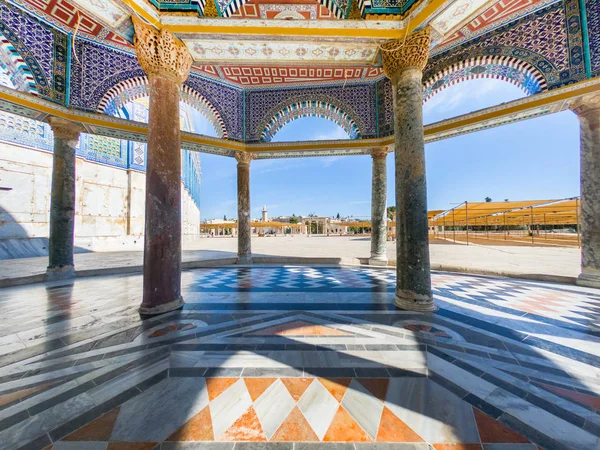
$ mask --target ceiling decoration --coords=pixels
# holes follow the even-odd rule
[[[532,12],[540,9],[552,3],[560,2],[562,0],[498,0],[492,1],[491,7],[489,2],[483,2],[485,7],[476,9],[477,13],[474,17],[458,29],[451,33],[448,33],[454,26],[446,27],[446,31],[442,33],[445,37],[441,41],[438,41],[432,51],[432,55],[438,54],[452,47],[484,34],[498,27],[511,22]],[[445,17],[445,12],[434,19],[432,26],[440,31],[440,22],[436,22],[439,17]],[[459,0],[468,3],[476,0]],[[453,25],[460,24],[460,20]],[[464,17],[468,19],[469,15]]]
[[[330,64],[335,63],[360,64],[375,64],[379,47],[377,43],[369,43],[362,45],[356,43],[305,41],[300,42],[268,41],[245,41],[188,39],[184,38],[183,41],[187,46],[194,60],[201,61],[211,64],[244,63],[277,63],[311,63]]]
[[[364,139],[393,134],[393,102],[391,84],[383,75],[378,52],[382,32],[386,37],[400,29],[404,22],[331,20],[361,8],[364,15],[406,11],[414,18],[430,2],[423,0],[208,0],[220,13],[232,9],[231,18],[199,18],[206,4],[203,0],[146,1],[142,0],[1,0],[0,5],[0,62],[17,88],[75,109],[115,114],[126,101],[147,95],[146,78],[129,43],[132,12],[152,21],[160,17],[165,26],[179,27],[178,35],[186,42],[197,63],[185,85],[184,94],[189,104],[208,115],[223,135],[234,141],[257,142],[270,139],[287,122],[306,115],[326,117],[340,124],[353,137]],[[455,0],[446,2],[429,17],[437,41],[424,72],[425,100],[447,87],[469,78],[492,77],[518,85],[530,95],[586,79],[585,40],[581,27],[580,0]],[[591,69],[594,75],[600,73],[600,8],[596,0],[586,0]],[[222,31],[222,27],[247,30],[251,23],[255,28],[268,27],[270,32],[240,35]],[[367,33],[356,36],[360,24]],[[296,33],[279,33],[284,28],[293,29]]]
[[[301,0],[291,3],[284,0],[250,0],[229,16],[235,18],[268,19],[284,19],[307,20],[330,20],[336,18],[327,7],[321,4],[316,0]]]
[[[306,66],[261,66],[249,65],[239,66],[201,66],[200,71],[217,77],[228,82],[244,87],[262,87],[295,86],[309,83],[314,84],[350,83],[361,82],[378,79],[383,76],[383,70],[378,67],[324,67],[318,66],[314,67]]]
[[[589,37],[588,38],[590,50],[591,66],[592,73],[596,75],[600,74],[600,5],[597,0],[587,0],[585,1]]]
[[[483,35],[430,58],[424,72],[424,79],[430,79],[447,68],[474,58],[488,56],[507,56],[526,63],[538,70],[543,76],[548,88],[555,87],[585,78],[578,0],[565,0],[565,3],[554,3],[535,13],[497,28],[493,33]]]

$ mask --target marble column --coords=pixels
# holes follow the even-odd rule
[[[47,121],[51,127],[54,135],[53,164],[51,187],[50,219],[49,228],[49,262],[46,274],[47,281],[71,278],[75,277],[73,256],[74,248],[75,205],[76,149],[83,126],[58,117],[49,117]]]
[[[425,312],[437,310],[432,295],[428,238],[426,175],[422,110],[422,72],[427,62],[430,44],[430,28],[426,27],[404,38],[388,41],[382,46],[383,66],[386,76],[391,79],[393,91],[394,109],[396,201],[397,214],[396,227],[397,278],[396,295],[396,305],[404,309]]]
[[[250,163],[252,159],[252,154],[245,152],[236,152],[237,168],[238,204],[238,264],[251,264],[252,260],[251,245],[251,218],[250,195]]]
[[[580,160],[581,212],[580,216],[581,248],[581,261],[582,271],[577,280],[577,284],[593,287],[600,288],[600,93],[592,93],[571,102],[569,106],[578,116],[580,123]]]
[[[369,262],[370,265],[386,266],[388,262],[386,247],[386,206],[387,186],[386,159],[388,152],[387,148],[377,148],[370,151],[372,158],[372,185],[371,218],[372,229],[371,238],[371,252]]]
[[[166,29],[158,31],[133,15],[135,30],[135,46],[140,64],[149,78],[149,111],[146,174],[145,231],[144,253],[143,298],[139,311],[143,314],[158,314],[181,308],[184,302],[181,293],[181,156],[179,106],[181,86],[189,75],[192,59],[185,45]]]

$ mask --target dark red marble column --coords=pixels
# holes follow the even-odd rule
[[[146,171],[146,192],[143,297],[139,311],[143,314],[159,314],[183,307],[181,292],[181,146],[179,105],[181,85],[188,76],[192,61],[186,47],[166,29],[158,31],[134,17],[136,34],[135,44],[140,64],[148,75],[150,101],[149,106],[148,141]]]
[[[396,222],[397,282],[395,303],[400,308],[422,312],[433,311],[437,309],[432,295],[428,238],[426,175],[422,110],[422,72],[427,62],[430,43],[430,29],[427,27],[402,39],[390,41],[382,46],[383,64],[385,73],[392,81],[394,99],[395,165],[397,218]]]
[[[49,117],[47,121],[53,130],[54,139],[49,232],[49,262],[46,274],[46,280],[50,281],[74,277],[74,231],[75,221],[76,149],[79,139],[80,133],[83,129],[82,125],[57,117]]]

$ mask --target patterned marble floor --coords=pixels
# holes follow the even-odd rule
[[[578,287],[442,273],[433,274],[434,292],[441,311],[426,315],[397,310],[393,305],[394,272],[385,269],[297,267],[229,268],[191,270],[183,274],[184,310],[142,320],[136,312],[141,292],[141,276],[102,277],[0,289],[0,449],[191,449],[222,450],[242,449],[419,450],[479,450],[600,449],[600,291]]]

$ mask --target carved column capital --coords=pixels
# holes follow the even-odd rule
[[[428,60],[431,40],[430,33],[432,29],[428,26],[403,38],[395,39],[388,41],[381,46],[383,64],[383,68],[386,76],[391,79],[398,73],[406,69],[413,68],[423,70]]]
[[[250,153],[245,151],[236,151],[234,156],[238,163],[238,164],[245,165],[249,165],[250,163],[254,158],[253,154]]]
[[[64,119],[59,117],[53,116],[46,117],[46,121],[50,126],[53,132],[54,136],[66,140],[78,140],[81,132],[85,131],[84,127],[81,124]]]
[[[389,151],[388,147],[377,147],[369,150],[369,154],[374,158],[372,159],[378,159],[385,158],[390,151]]]
[[[139,63],[148,76],[160,75],[171,79],[180,85],[188,78],[193,60],[186,46],[168,30],[163,28],[159,31],[134,15],[132,19],[134,25],[135,31],[134,43]]]
[[[585,95],[569,102],[568,106],[578,117],[583,118],[593,124],[600,125],[600,93],[598,92]]]

